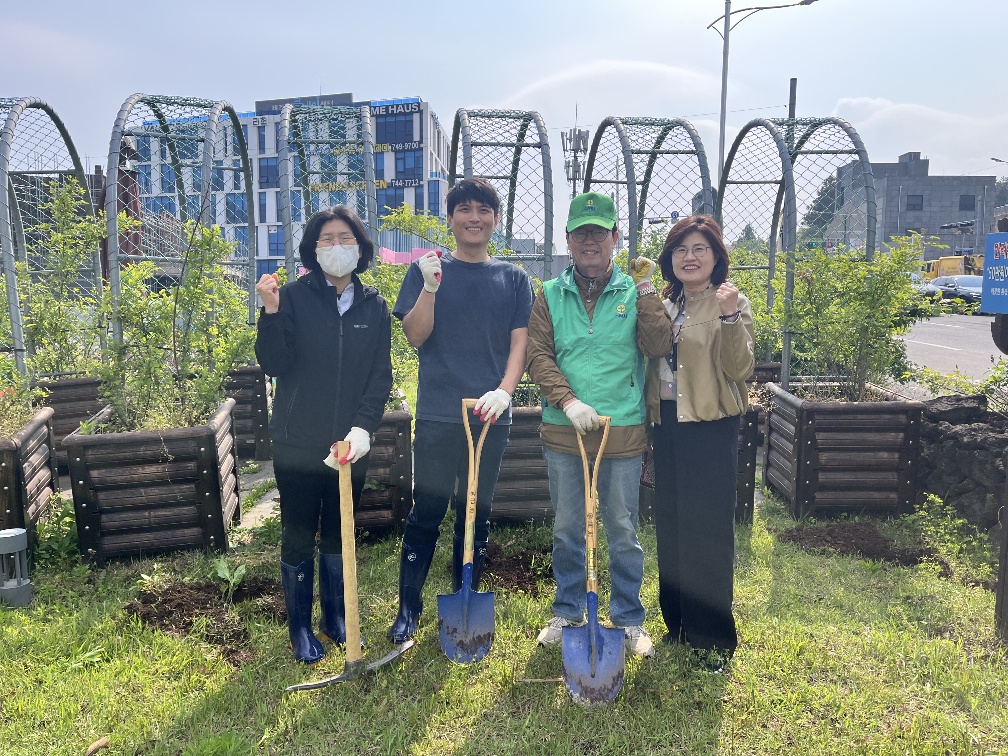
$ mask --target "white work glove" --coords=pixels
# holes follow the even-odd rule
[[[574,399],[563,408],[565,413],[579,434],[583,435],[600,427],[600,420],[596,410],[578,399]]]
[[[356,426],[351,428],[344,440],[350,443],[350,447],[346,456],[341,459],[337,459],[335,455],[337,447],[336,443],[332,445],[329,456],[323,462],[331,468],[338,469],[339,465],[349,462],[353,464],[368,453],[370,449],[370,434],[365,430]]]
[[[440,258],[441,254],[440,250],[428,252],[417,260],[418,267],[423,276],[424,282],[424,289],[431,293],[436,293],[439,287],[441,278],[441,263]]]
[[[473,413],[480,416],[484,424],[488,419],[492,423],[496,421],[507,409],[511,403],[511,397],[504,389],[498,388],[484,394],[477,402],[474,408]]]

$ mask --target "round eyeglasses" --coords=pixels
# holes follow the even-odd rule
[[[710,246],[697,244],[690,247],[680,246],[673,249],[672,252],[673,257],[680,260],[685,259],[688,252],[692,252],[695,258],[699,260],[705,258],[710,249]]]
[[[582,227],[569,232],[570,237],[575,241],[579,243],[585,242],[590,236],[593,241],[601,243],[605,241],[611,234],[611,230],[596,226]]]
[[[336,235],[330,234],[321,235],[318,239],[317,246],[333,246],[335,243],[343,246],[351,246],[357,243],[356,237],[351,233],[345,233]]]

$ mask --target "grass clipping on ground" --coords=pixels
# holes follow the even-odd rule
[[[0,740],[9,754],[77,754],[107,735],[110,754],[599,754],[731,753],[746,754],[891,754],[1002,753],[1008,740],[1008,660],[994,632],[994,599],[984,571],[974,574],[925,543],[915,552],[899,522],[858,521],[864,550],[843,548],[851,530],[796,528],[781,503],[768,494],[752,525],[737,528],[736,610],[741,647],[726,675],[710,675],[681,647],[660,646],[654,659],[627,658],[626,679],[616,702],[601,710],[584,710],[570,701],[561,682],[561,649],[537,647],[534,637],[551,614],[550,527],[499,527],[482,589],[494,592],[497,632],[488,658],[469,666],[448,662],[438,645],[436,595],[451,592],[450,546],[440,545],[424,594],[426,606],[415,649],[373,675],[316,692],[284,694],[286,685],[343,672],[344,654],[330,645],[322,663],[307,668],[291,661],[278,582],[277,523],[237,533],[227,562],[247,565],[247,574],[230,595],[214,577],[214,559],[195,553],[113,564],[105,570],[38,568],[32,576],[37,598],[28,610],[0,609]],[[384,634],[395,613],[400,542],[394,537],[360,536],[357,567],[367,660],[377,659],[390,648]],[[643,598],[648,614],[645,626],[656,640],[665,632],[658,612],[654,528],[641,524],[646,561]],[[608,566],[602,542],[602,613],[608,605]],[[181,584],[192,594],[187,602],[177,603]]]

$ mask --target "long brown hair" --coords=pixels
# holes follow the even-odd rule
[[[665,240],[658,262],[663,277],[667,283],[662,292],[663,297],[674,301],[683,293],[683,283],[675,276],[672,259],[672,252],[677,246],[681,246],[682,240],[693,231],[698,231],[705,237],[715,256],[715,263],[711,276],[711,283],[716,287],[727,280],[729,272],[729,256],[723,240],[721,228],[713,218],[705,215],[697,214],[678,220],[670,230]]]

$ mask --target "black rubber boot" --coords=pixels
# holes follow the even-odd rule
[[[422,597],[422,590],[425,583],[435,550],[436,544],[411,546],[404,542],[402,546],[399,588],[399,612],[388,633],[389,640],[393,643],[399,644],[413,637],[417,629],[423,606]]]
[[[464,553],[464,539],[455,535],[453,542],[453,559],[452,564],[453,592],[457,593],[462,588],[462,568]],[[478,591],[481,577],[485,562],[488,541],[474,543],[472,583],[471,590]]]
[[[346,634],[342,554],[329,554],[319,553],[319,575],[320,603],[322,619],[321,626],[321,634],[330,641],[341,646],[346,643]]]
[[[324,657],[324,649],[311,628],[314,579],[314,558],[311,558],[294,567],[281,561],[281,575],[287,613],[290,642],[295,660],[313,665]]]

